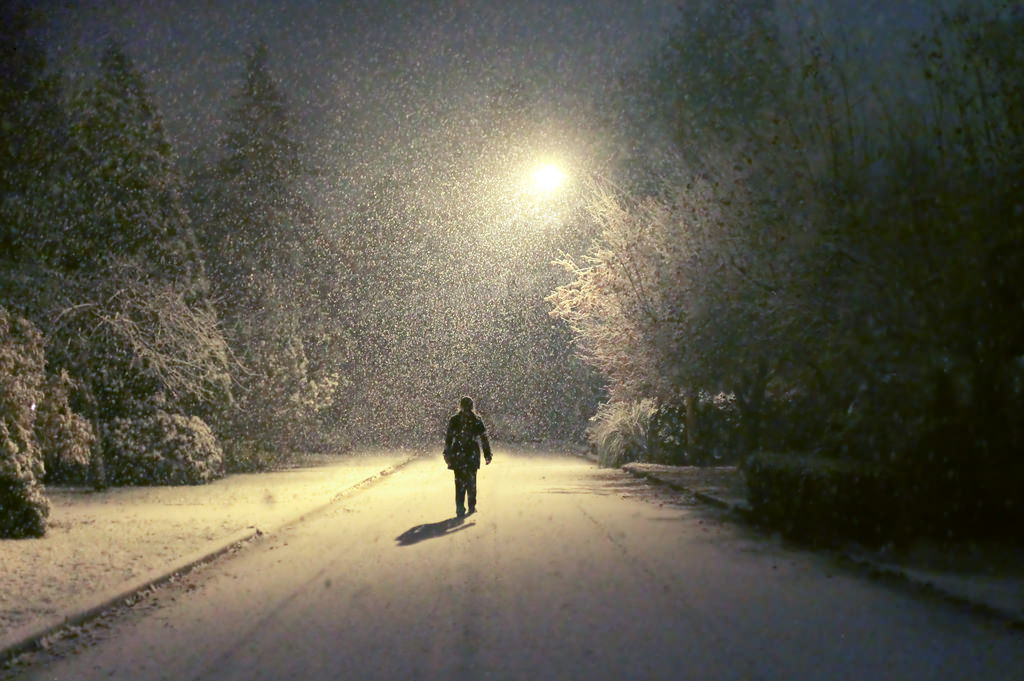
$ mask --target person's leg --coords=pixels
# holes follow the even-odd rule
[[[477,490],[476,486],[477,470],[468,470],[466,478],[466,489],[468,496],[468,509],[471,514],[476,511],[476,500]]]
[[[454,471],[456,506],[457,515],[461,517],[465,512],[464,500],[466,495],[467,489],[465,477],[465,472],[457,468]]]

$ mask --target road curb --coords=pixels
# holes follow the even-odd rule
[[[211,541],[206,547],[142,577],[128,581],[101,594],[85,599],[67,608],[64,612],[14,630],[0,638],[0,663],[5,662],[23,653],[39,647],[43,640],[69,627],[79,626],[120,605],[129,605],[136,601],[139,593],[168,582],[177,576],[186,574],[200,566],[213,561],[233,549],[264,535],[278,532],[325,511],[344,498],[395,472],[417,458],[419,454],[413,454],[403,460],[343,489],[326,502],[264,530],[253,526],[237,531],[226,537]]]
[[[838,557],[875,577],[896,582],[929,593],[946,601],[971,610],[988,617],[1004,621],[1014,628],[1024,629],[1024,615],[1011,609],[998,607],[984,601],[970,598],[934,583],[914,576],[896,567],[881,564],[867,558],[846,552],[839,552]],[[634,468],[626,464],[622,470],[636,477],[643,478],[681,492],[692,493],[699,501],[734,513],[745,519],[751,519],[749,507],[727,501],[707,492],[698,491],[675,482],[659,477],[656,472]]]
[[[745,518],[749,515],[750,510],[747,505],[728,501],[713,494],[704,491],[700,491],[661,477],[655,472],[635,468],[627,464],[622,466],[622,470],[636,477],[642,478],[667,487],[676,491],[689,493],[703,503],[732,512]]]
[[[324,512],[340,501],[354,493],[367,487],[382,478],[390,475],[419,457],[419,453],[410,455],[396,464],[389,466],[377,473],[347,487],[335,494],[329,501],[299,514],[283,522],[267,527],[264,534],[273,534],[299,523]]]
[[[992,619],[1002,621],[1012,628],[1024,630],[1024,614],[1013,609],[996,606],[989,602],[968,597],[926,579],[916,577],[895,566],[882,564],[870,559],[847,552],[840,552],[836,555],[840,560],[849,563],[874,578],[904,585]]]

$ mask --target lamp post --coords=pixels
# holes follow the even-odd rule
[[[560,167],[552,163],[545,163],[537,168],[533,174],[533,187],[535,192],[545,194],[550,194],[558,190],[563,184],[567,178],[565,174]]]

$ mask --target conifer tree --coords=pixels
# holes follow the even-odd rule
[[[6,261],[3,270],[6,275],[23,273],[25,263],[34,263],[52,253],[60,238],[54,217],[60,197],[50,190],[63,168],[63,150],[67,141],[67,123],[60,102],[59,77],[48,70],[44,47],[33,34],[36,24],[35,17],[24,3],[5,3],[0,10],[0,257]]]
[[[104,451],[114,446],[106,436],[117,419],[148,418],[157,405],[171,413],[191,413],[212,401],[225,398],[227,387],[227,350],[208,296],[203,267],[183,199],[173,152],[143,79],[121,46],[111,41],[103,51],[96,79],[72,98],[68,170],[59,181],[67,204],[64,235],[53,275],[63,293],[50,312],[51,359],[55,366],[68,371],[79,387],[74,400],[97,428]]]
[[[245,439],[262,450],[274,443],[294,442],[307,433],[318,412],[331,404],[338,379],[324,354],[316,355],[317,342],[330,333],[319,310],[326,301],[317,298],[332,261],[324,255],[327,245],[302,194],[302,183],[310,174],[303,164],[300,145],[294,139],[287,101],[270,68],[268,47],[260,42],[249,53],[242,82],[230,111],[219,158],[196,182],[192,205],[201,229],[201,241],[208,258],[212,284],[234,353],[244,366],[236,378],[238,405],[220,421],[221,431],[235,440]],[[329,341],[318,347],[331,348]]]
[[[74,178],[79,219],[73,223],[65,254],[66,267],[94,271],[128,259],[154,278],[176,282],[197,296],[203,293],[202,266],[181,195],[181,180],[176,171],[172,149],[143,80],[120,45],[111,41],[102,53],[99,78],[76,98],[72,153],[75,167],[81,169]]]

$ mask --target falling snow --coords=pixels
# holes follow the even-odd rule
[[[49,362],[79,382],[71,401],[114,449],[145,451],[139,441],[112,442],[116,419],[200,414],[226,444],[225,466],[239,465],[238,452],[432,441],[460,395],[472,394],[498,440],[580,439],[601,402],[657,403],[693,431],[697,411],[722,434],[713,447],[745,453],[765,444],[889,460],[932,437],[938,403],[1006,415],[1020,400],[1019,329],[1003,320],[1018,312],[1015,268],[998,257],[1017,248],[1016,232],[980,238],[974,228],[1020,217],[997,207],[1019,150],[1012,78],[1001,78],[998,63],[1012,64],[1020,16],[1013,3],[993,0],[978,15],[933,11],[932,3],[782,2],[507,2],[214,2],[66,3],[35,3],[36,20],[22,37],[43,50],[50,82],[25,59],[17,67],[39,79],[20,124],[39,135],[40,153],[16,145],[4,208],[14,260],[35,263],[4,282],[2,303],[44,327]],[[925,230],[901,189],[904,176],[924,177],[923,163],[948,190],[926,215],[948,231]],[[908,219],[871,232],[860,224],[899,209]],[[966,84],[955,66],[970,57],[981,76]],[[969,182],[994,188],[991,202],[961,190]],[[709,397],[724,394],[734,407],[726,415]],[[977,137],[957,117],[986,121]],[[24,281],[47,294],[25,301]],[[978,345],[966,327],[989,334]],[[991,383],[996,406],[980,393]]]

